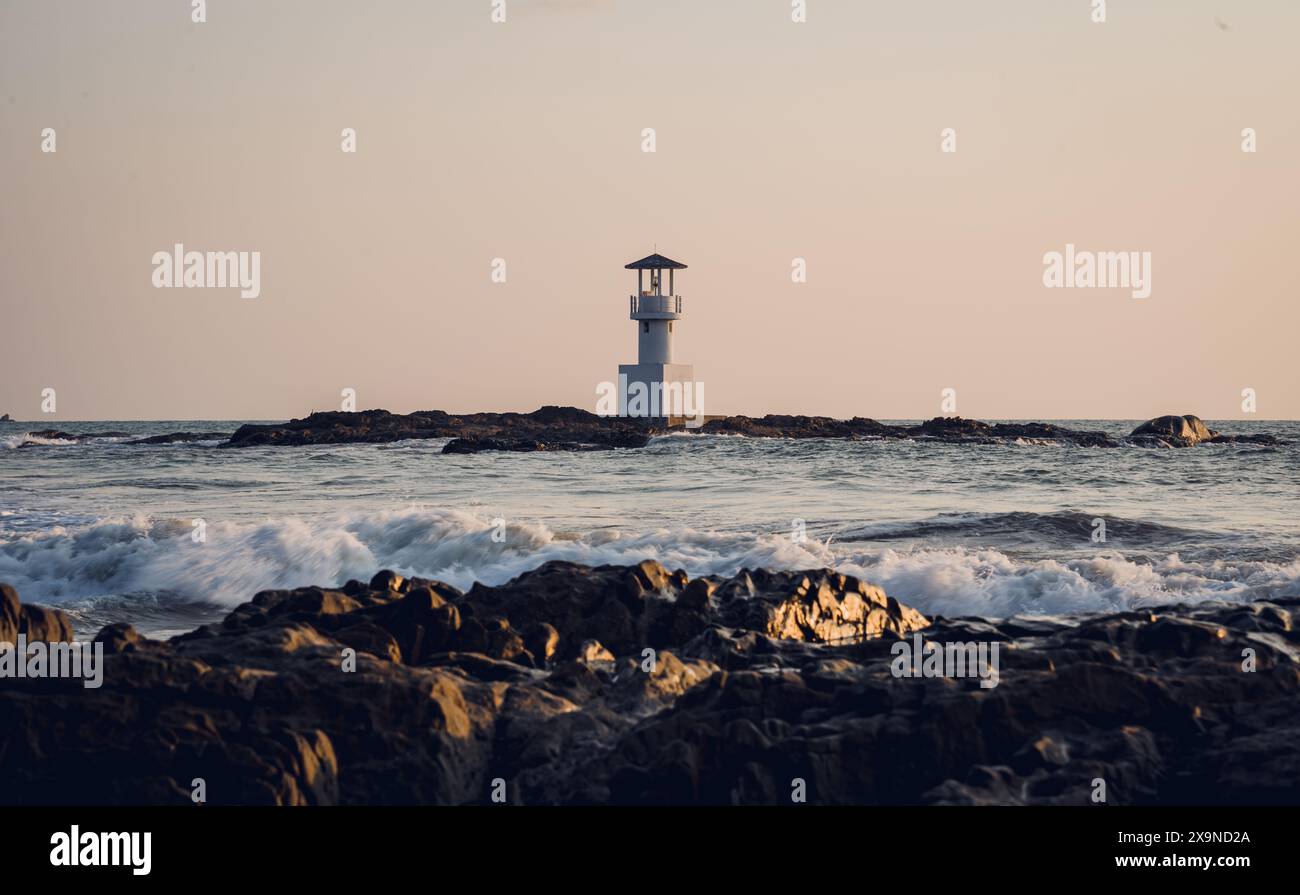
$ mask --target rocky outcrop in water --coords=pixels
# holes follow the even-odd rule
[[[205,442],[224,442],[230,437],[230,433],[210,432],[175,432],[134,439],[126,443],[132,445],[156,445],[180,443]]]
[[[381,410],[313,413],[306,418],[279,424],[241,426],[230,438],[226,446],[241,447],[268,445],[311,445],[349,443],[384,443],[412,439],[452,438],[459,440],[447,446],[448,453],[470,453],[482,451],[572,450],[643,446],[657,429],[647,420],[602,417],[576,408],[547,406],[529,414],[507,413],[483,413],[454,415],[441,411],[422,411],[403,415]]]
[[[1217,433],[1209,430],[1199,418],[1193,415],[1185,415],[1181,416],[1167,415],[1150,420],[1134,429],[1130,438],[1153,437],[1177,446],[1190,446],[1212,439]]]
[[[698,428],[669,427],[663,420],[601,416],[575,408],[547,406],[531,413],[483,413],[452,415],[439,410],[397,415],[384,410],[320,412],[284,423],[243,425],[235,433],[177,432],[127,440],[131,446],[213,441],[224,447],[297,446],[387,442],[450,438],[442,452],[451,454],[494,452],[583,451],[644,447],[653,436],[675,432],[756,437],[864,439],[915,439],[948,444],[1005,444],[1021,442],[1068,444],[1087,447],[1117,447],[1124,443],[1152,447],[1182,447],[1205,443],[1279,444],[1277,439],[1267,434],[1225,435],[1209,430],[1196,416],[1166,416],[1146,422],[1125,439],[1117,439],[1097,430],[1078,430],[1047,423],[991,423],[954,417],[938,417],[917,425],[890,425],[859,416],[848,420],[798,415],[736,416],[711,418]],[[68,433],[52,429],[29,433],[39,439],[78,443],[93,439],[129,436],[125,432]]]
[[[1161,447],[1189,447],[1204,443],[1240,443],[1270,445],[1279,444],[1278,440],[1272,436],[1264,434],[1238,435],[1225,435],[1208,428],[1198,416],[1190,415],[1168,415],[1152,419],[1134,429],[1129,438],[1130,443]]]
[[[1044,441],[1073,444],[1088,447],[1115,447],[1118,443],[1104,432],[1093,430],[1075,430],[1047,423],[1006,423],[992,424],[974,420],[941,417],[930,420],[915,427],[908,427],[903,437],[935,439],[951,443],[1002,443],[1020,441]]]
[[[159,643],[117,624],[98,633],[106,654],[102,689],[62,680],[0,680],[0,803],[188,803],[200,778],[211,803],[306,804],[659,803],[790,804],[795,793],[820,804],[1090,803],[1102,780],[1107,803],[1300,803],[1300,600],[1184,607],[1065,620],[926,619],[869,584],[825,570],[691,578],[650,561],[634,566],[589,567],[553,561],[502,586],[458,588],[381,571],[368,583],[261,593],[217,624]],[[897,652],[925,643],[998,645],[996,687],[974,676],[909,676]],[[5,590],[0,633],[28,610]]]
[[[954,417],[938,417],[917,425],[890,425],[859,416],[848,420],[798,415],[736,416],[712,418],[696,429],[670,428],[658,420],[603,417],[574,408],[545,407],[531,414],[477,414],[452,416],[438,410],[398,416],[381,410],[358,413],[319,413],[287,424],[244,426],[231,437],[229,446],[272,444],[321,444],[451,437],[443,453],[462,454],[485,452],[576,451],[642,447],[655,435],[675,432],[756,437],[868,439],[918,439],[949,444],[1004,444],[1022,442],[1070,444],[1087,447],[1118,447],[1124,442],[1148,446],[1186,446],[1204,441],[1273,444],[1277,441],[1269,435],[1225,436],[1209,431],[1196,417],[1170,417],[1161,420],[1195,420],[1186,424],[1193,436],[1183,438],[1157,420],[1138,428],[1130,438],[1119,440],[1097,430],[1079,430],[1048,423],[991,423]]]
[[[176,432],[131,439],[130,433],[119,431],[110,431],[83,433],[71,433],[55,429],[45,429],[26,433],[30,437],[45,440],[78,444],[101,439],[118,439],[129,445],[153,445],[196,442],[201,441],[224,442],[231,436],[228,432]]]

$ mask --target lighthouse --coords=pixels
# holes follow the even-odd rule
[[[686,265],[656,253],[625,265],[625,269],[637,271],[637,290],[630,298],[630,318],[637,326],[638,363],[618,366],[624,399],[620,401],[620,412],[626,415],[669,418],[692,414],[691,396],[695,387],[692,365],[673,363],[674,324],[682,317],[682,298],[674,292],[674,272],[686,269]],[[645,395],[645,400],[638,402],[638,394]]]

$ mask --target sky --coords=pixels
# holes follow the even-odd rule
[[[628,263],[656,250],[690,266],[675,277],[684,315],[674,328],[676,362],[693,364],[709,414],[805,413],[894,419],[938,416],[948,388],[962,417],[1123,420],[1189,412],[1210,419],[1300,419],[1296,242],[1300,234],[1300,5],[1290,0],[1110,0],[1104,22],[1094,22],[1093,0],[808,0],[806,22],[794,22],[788,0],[505,0],[506,21],[493,23],[494,0],[334,2],[330,0],[209,0],[204,23],[193,23],[190,0],[0,0],[0,411],[21,420],[281,419],[340,406],[343,389],[355,389],[357,408],[525,411],[550,403],[596,409],[597,386],[637,359]],[[186,250],[259,252],[260,295],[219,288],[154,288],[154,254]],[[1044,255],[1066,249],[1150,253],[1151,295],[1118,288],[1046,288]],[[355,129],[356,152],[343,152],[343,128]],[[1255,130],[1256,152],[1243,152],[1243,128]],[[53,388],[56,412],[42,413],[43,390]],[[1256,412],[1243,411],[1243,389],[1253,389]]]

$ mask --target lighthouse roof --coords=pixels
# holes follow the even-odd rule
[[[686,269],[687,265],[677,262],[657,253],[625,265],[625,269]]]

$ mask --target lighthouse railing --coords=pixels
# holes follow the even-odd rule
[[[645,296],[631,295],[630,300],[630,313],[634,314],[642,312],[651,313],[669,313],[682,314],[682,297],[678,296],[660,295],[662,296],[650,295]]]

